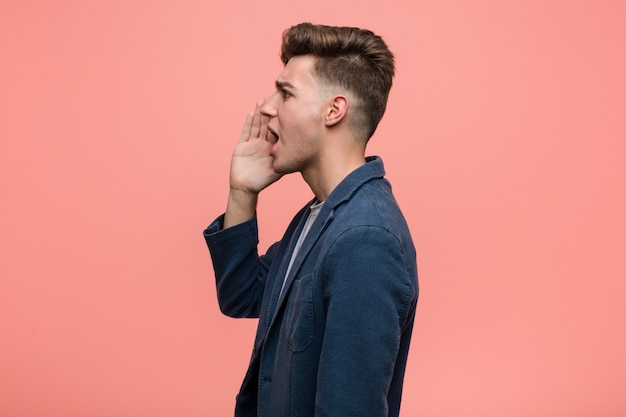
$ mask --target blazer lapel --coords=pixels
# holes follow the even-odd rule
[[[266,323],[271,323],[275,314],[276,307],[278,299],[279,298],[291,256],[295,248],[298,238],[302,231],[310,210],[307,211],[300,220],[285,250],[283,258],[276,274],[276,278],[273,285],[272,292],[266,315]],[[268,325],[266,329],[266,333],[270,326]]]
[[[277,314],[285,300],[290,288],[302,265],[315,243],[332,219],[333,215],[333,210],[323,210],[327,207],[322,207],[322,209],[305,238],[286,279],[274,311],[271,326]]]

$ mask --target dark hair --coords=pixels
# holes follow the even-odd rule
[[[352,129],[366,140],[372,136],[384,113],[394,73],[394,57],[381,37],[368,30],[351,27],[339,27],[301,23],[286,30],[283,34],[281,53],[281,60],[285,65],[293,56],[312,55],[318,58],[314,68],[314,75],[319,81],[328,85],[342,87],[353,95],[356,100],[351,102],[352,111],[350,120]]]

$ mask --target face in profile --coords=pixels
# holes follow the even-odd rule
[[[276,81],[276,90],[272,96],[268,98],[261,109],[262,113],[270,117],[268,128],[275,140],[271,153],[273,157],[273,167],[276,172],[282,174],[314,170],[319,164],[323,143],[324,122],[323,118],[325,102],[318,82],[313,76],[313,67],[316,61],[315,57],[308,55],[292,57],[287,63]]]

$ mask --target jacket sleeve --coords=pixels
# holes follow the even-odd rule
[[[264,256],[259,256],[257,251],[258,239],[258,229],[256,216],[245,222],[223,230],[223,215],[215,220],[203,233],[211,255],[215,273],[218,301],[221,311],[228,316],[238,318],[258,318],[268,271],[277,248],[276,244],[271,247]]]
[[[324,280],[324,306],[326,310],[326,323],[319,365],[316,399],[316,416],[388,416],[388,395],[401,342],[402,333],[406,330],[411,331],[412,317],[417,296],[417,284],[410,274],[406,258],[409,254],[403,253],[401,244],[396,237],[382,227],[370,226],[359,226],[347,230],[334,241],[325,261],[321,276]]]

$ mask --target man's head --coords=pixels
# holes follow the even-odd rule
[[[282,62],[286,65],[291,58],[296,56],[311,55],[317,59],[313,68],[313,74],[320,85],[330,89],[345,92],[350,99],[350,127],[356,137],[366,141],[372,136],[384,113],[394,73],[394,57],[382,39],[370,31],[349,27],[336,27],[301,23],[284,31],[281,53]]]

